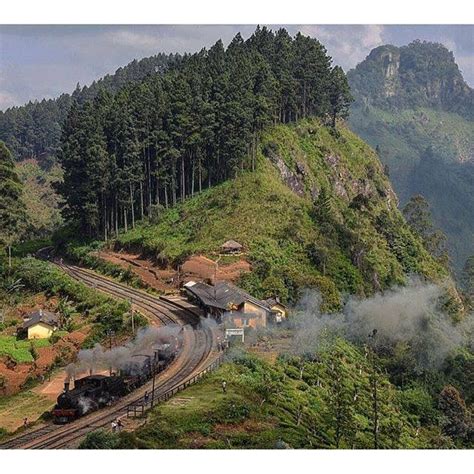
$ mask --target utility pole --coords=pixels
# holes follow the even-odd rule
[[[134,315],[133,302],[133,298],[130,298],[131,314],[131,319],[132,333],[134,336],[135,332]]]
[[[109,347],[111,350],[112,346],[112,340],[114,333],[114,331],[110,329],[108,331],[107,329],[107,334],[109,337]]]
[[[159,355],[158,351],[155,351],[154,354],[153,374],[152,385],[152,391],[151,404],[151,408],[155,407],[154,406],[155,388],[155,385],[156,367],[159,360]]]

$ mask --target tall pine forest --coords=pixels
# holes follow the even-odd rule
[[[255,169],[257,146],[262,132],[267,125],[286,124],[309,117],[317,117],[335,127],[337,118],[346,115],[351,99],[345,75],[340,67],[331,65],[331,60],[321,42],[298,33],[293,39],[283,28],[275,33],[265,28],[258,28],[246,42],[238,33],[225,50],[222,42],[170,64],[164,74],[152,74],[140,82],[131,82],[115,93],[102,88],[93,100],[83,102],[73,101],[64,125],[58,157],[64,171],[64,180],[58,188],[66,201],[66,214],[68,219],[77,223],[82,232],[89,236],[108,237],[135,226],[136,221],[152,214],[157,206],[169,207],[201,191],[238,175],[241,171]]]

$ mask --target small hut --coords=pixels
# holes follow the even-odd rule
[[[28,339],[41,339],[48,338],[58,329],[59,323],[59,317],[55,314],[41,309],[29,314],[26,318],[23,324],[22,329]]]
[[[237,254],[241,252],[243,248],[243,246],[239,243],[234,240],[227,240],[221,247],[221,249],[222,253],[227,254]]]

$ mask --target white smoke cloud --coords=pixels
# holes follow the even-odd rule
[[[472,344],[472,338],[474,325],[473,316],[466,317],[463,323],[454,324],[449,316],[440,309],[440,300],[444,292],[443,287],[412,280],[407,286],[395,288],[365,299],[351,298],[346,304],[342,312],[337,314],[325,314],[320,312],[320,295],[313,291],[307,291],[294,310],[294,316],[296,328],[294,346],[294,350],[299,353],[314,353],[320,351],[336,337],[340,336],[357,343],[366,344],[375,329],[377,333],[373,343],[377,346],[393,346],[401,342],[406,342],[419,370],[439,367],[449,353],[462,346]]]

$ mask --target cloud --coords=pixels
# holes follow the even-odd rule
[[[105,35],[108,40],[117,45],[120,46],[132,47],[137,49],[144,50],[156,49],[159,45],[159,38],[155,35],[135,33],[135,32],[124,30],[117,31],[111,32]]]
[[[209,47],[220,38],[227,45],[238,31],[246,39],[254,30],[256,25],[44,25],[0,26],[0,110],[12,105],[20,105],[30,100],[59,96],[62,92],[72,92],[77,82],[84,86],[132,61],[161,52],[170,53],[196,52],[203,47]],[[300,31],[318,39],[324,44],[335,63],[348,70],[365,58],[374,47],[387,43],[399,45],[406,44],[417,38],[443,42],[452,49],[468,83],[474,84],[474,56],[473,35],[474,27],[458,25],[268,25],[275,30],[283,26],[293,35]]]
[[[305,25],[301,27],[301,32],[308,35],[316,38],[327,48],[328,52],[333,58],[334,62],[347,70],[354,67],[367,56],[372,49],[383,44],[384,40],[383,36],[385,27],[381,25]]]

